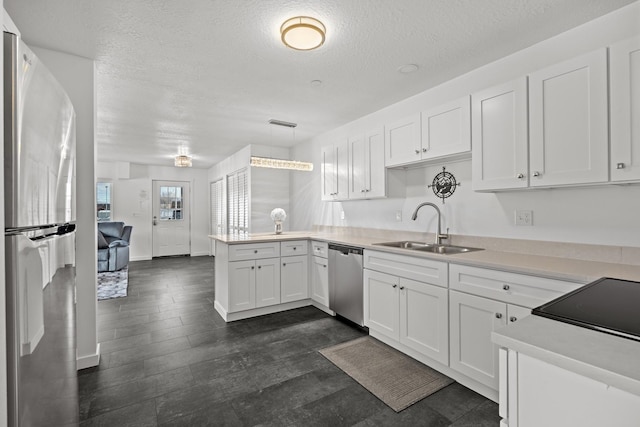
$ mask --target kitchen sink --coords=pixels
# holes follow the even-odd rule
[[[407,241],[399,241],[395,242],[391,242],[375,243],[374,245],[386,246],[391,247],[405,249],[417,250],[429,246],[429,244],[423,242]]]
[[[440,254],[457,254],[483,250],[482,248],[463,247],[461,246],[430,244],[422,242],[406,241],[399,241],[395,242],[389,242],[375,243],[374,245],[384,246],[397,248],[431,253]]]

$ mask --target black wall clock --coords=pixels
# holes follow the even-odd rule
[[[456,187],[461,185],[461,183],[457,182],[455,176],[449,172],[448,173],[443,165],[442,172],[438,173],[433,179],[432,184],[428,185],[428,188],[432,188],[433,191],[436,196],[442,199],[442,203],[444,204],[446,198],[450,197],[455,191]]]

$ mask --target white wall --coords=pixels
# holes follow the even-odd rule
[[[96,118],[96,102],[94,82],[94,64],[92,60],[64,53],[31,46],[34,52],[58,80],[68,93],[76,112],[76,202],[77,206],[76,261],[76,271],[77,303],[76,307],[77,341],[77,358],[78,370],[99,364],[99,345],[97,339],[97,236],[95,212],[95,154],[94,133]]]
[[[250,167],[250,156],[257,156],[284,159],[289,159],[289,148],[254,145],[249,145],[210,168],[208,174],[209,182],[225,179],[227,175],[243,168],[249,167],[249,199],[250,221],[249,225],[251,234],[274,232],[274,224],[270,217],[271,211],[275,208],[282,208],[289,215],[283,226],[283,230],[288,231],[290,222],[290,205],[289,200],[291,171],[265,168]],[[224,186],[226,189],[226,180]]]
[[[153,180],[163,180],[184,181],[190,183],[191,213],[191,256],[209,255],[209,200],[208,171],[204,169],[190,168],[178,168],[171,166],[157,166],[134,164],[127,165],[122,162],[99,162],[97,172],[98,181],[108,181],[113,183],[113,199],[112,210],[113,220],[120,221],[133,226],[130,249],[130,259],[135,260],[152,259],[152,186]]]
[[[422,210],[416,222],[410,220],[414,207],[424,200],[440,203],[427,186],[445,163],[406,171],[406,194],[395,195],[383,200],[336,202],[320,202],[320,147],[370,128],[381,125],[526,74],[530,72],[633,36],[640,32],[640,1],[631,5],[543,42],[492,63],[417,95],[364,117],[292,148],[292,157],[304,160],[312,160],[316,166],[312,174],[292,174],[291,194],[292,208],[292,230],[308,230],[313,224],[423,231],[435,231],[434,213]],[[471,168],[470,161],[445,164],[462,184],[442,207],[446,227],[454,234],[630,246],[640,246],[640,227],[637,219],[640,212],[640,185],[620,185],[523,191],[494,194],[475,193],[471,189]],[[533,210],[533,227],[514,226],[514,209]],[[402,222],[395,221],[397,210],[402,212]],[[342,209],[345,213],[345,220],[339,220]]]

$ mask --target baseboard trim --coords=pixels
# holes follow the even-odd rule
[[[132,257],[131,256],[130,261],[140,261],[151,260],[152,258],[153,257],[145,256],[135,256],[137,257]]]
[[[280,312],[303,307],[311,305],[311,299],[305,299],[296,301],[259,308],[236,312],[228,313],[217,300],[213,303],[216,310],[226,322],[230,322],[259,316],[269,314]]]
[[[96,353],[85,356],[79,357],[76,358],[76,362],[77,370],[80,370],[96,366],[98,366],[100,361],[100,343],[97,343],[96,348]]]
[[[210,256],[210,252],[208,251],[200,251],[202,252],[197,252],[191,253],[192,258],[193,257],[198,256]]]

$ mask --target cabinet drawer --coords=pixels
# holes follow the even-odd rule
[[[325,258],[328,258],[328,243],[326,242],[312,241],[311,243],[313,255]]]
[[[295,241],[284,241],[280,243],[280,250],[281,256],[307,255],[308,251],[308,240],[297,240]]]
[[[449,265],[450,282],[450,288],[464,292],[494,299],[530,308],[534,308],[552,300],[583,285],[583,284],[520,274],[460,265],[453,264]]]
[[[254,259],[273,258],[280,256],[280,244],[277,242],[273,243],[259,243],[247,244],[229,245],[229,261],[237,261]]]
[[[423,258],[399,255],[391,253],[364,250],[364,268],[370,269],[389,274],[439,286],[447,287],[448,281],[448,271],[446,262],[436,261]]]

